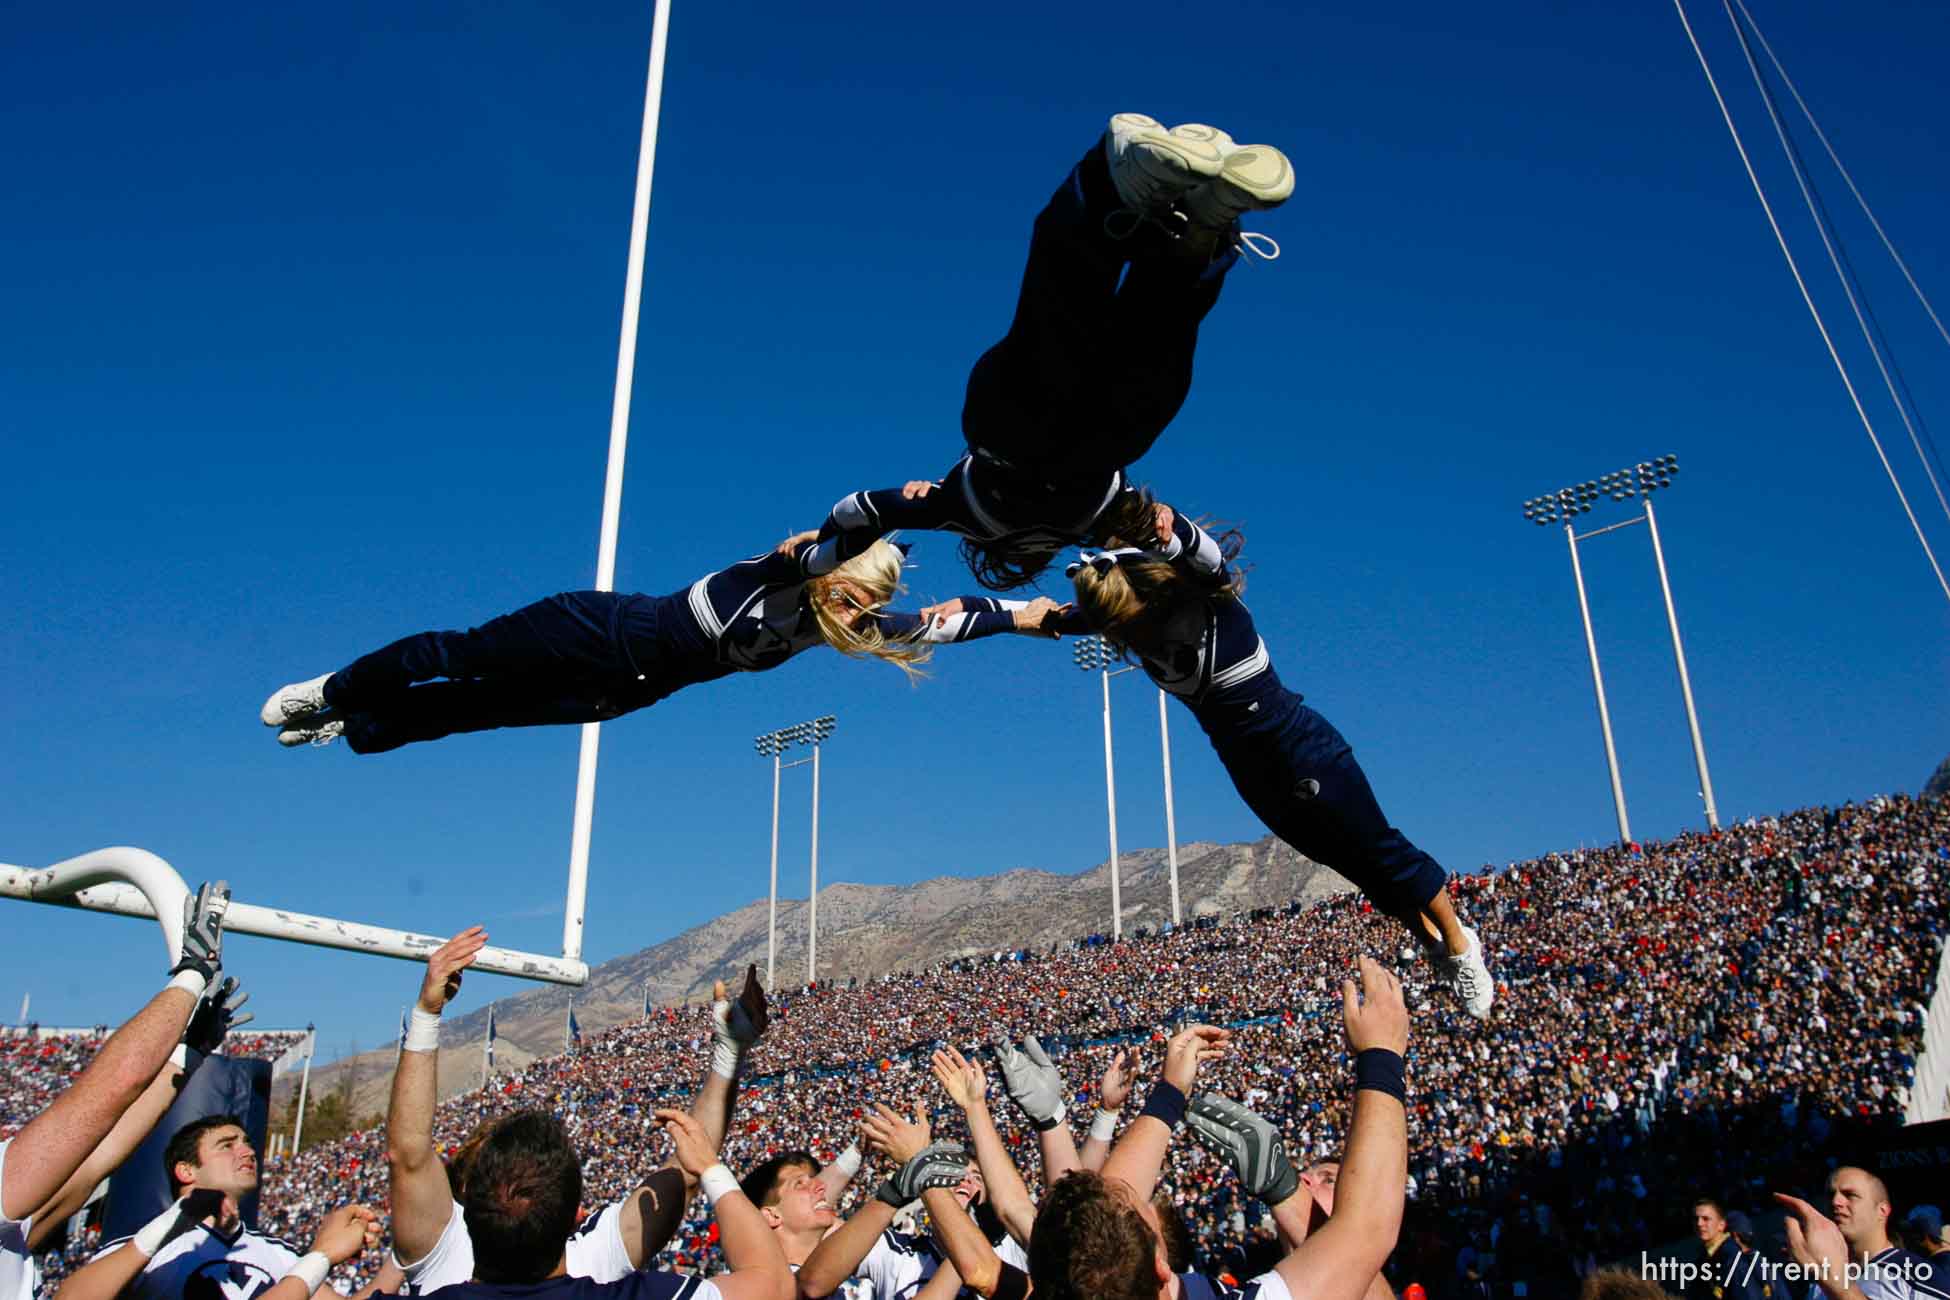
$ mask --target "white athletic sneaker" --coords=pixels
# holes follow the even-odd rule
[[[307,681],[283,686],[267,699],[259,713],[265,726],[279,727],[324,711],[328,707],[323,694],[323,685],[333,674],[328,673]]]
[[[1495,984],[1486,964],[1479,937],[1473,929],[1464,926],[1463,931],[1468,941],[1468,948],[1461,955],[1443,954],[1433,959],[1443,978],[1469,1015],[1477,1019],[1487,1019],[1495,999]]]
[[[279,744],[287,748],[294,748],[308,745],[318,747],[329,745],[343,736],[346,725],[344,719],[333,719],[326,721],[311,720],[281,728],[277,737]]]
[[[1171,129],[1172,137],[1215,150],[1222,156],[1221,170],[1217,176],[1187,192],[1179,206],[1193,223],[1212,229],[1227,229],[1246,212],[1276,208],[1290,197],[1294,188],[1294,172],[1289,160],[1279,149],[1266,145],[1238,145],[1222,130],[1199,124],[1187,124]]]
[[[1224,157],[1211,142],[1192,136],[1182,137],[1168,131],[1156,120],[1141,113],[1122,113],[1112,116],[1103,142],[1112,179],[1124,207],[1143,215],[1165,210],[1186,193],[1220,175]]]

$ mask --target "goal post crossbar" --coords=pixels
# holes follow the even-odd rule
[[[192,893],[178,872],[159,856],[138,848],[120,846],[96,850],[40,869],[0,863],[0,896],[160,922],[169,961],[174,961],[181,948],[185,902]],[[233,901],[224,918],[224,931],[423,963],[447,938]],[[579,959],[486,947],[472,964],[476,970],[557,984],[583,986],[588,979],[588,965]]]

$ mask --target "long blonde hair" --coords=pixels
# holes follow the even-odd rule
[[[880,626],[879,611],[904,589],[901,580],[903,553],[891,543],[881,538],[860,554],[837,566],[834,570],[805,584],[804,590],[820,634],[831,647],[850,657],[881,659],[899,668],[913,681],[927,675],[918,668],[932,656],[932,646],[905,640],[889,640]],[[870,600],[862,605],[838,584],[843,581],[867,590]],[[856,628],[845,617],[849,607],[866,609],[867,615]]]
[[[1217,536],[1225,562],[1220,574],[1204,578],[1173,562],[1140,554],[1116,553],[1112,562],[1081,562],[1073,575],[1078,607],[1090,627],[1118,647],[1144,650],[1155,632],[1185,603],[1196,600],[1235,599],[1244,586],[1244,576],[1235,563],[1243,544],[1243,536],[1233,528]]]

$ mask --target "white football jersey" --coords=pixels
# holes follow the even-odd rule
[[[567,1275],[603,1283],[619,1281],[634,1270],[619,1228],[623,1206],[619,1200],[584,1220],[566,1242]],[[449,1222],[431,1251],[415,1263],[401,1265],[405,1278],[402,1294],[425,1295],[444,1287],[470,1281],[476,1261],[462,1206],[455,1202]]]
[[[132,1300],[249,1300],[267,1290],[289,1273],[305,1252],[287,1241],[241,1226],[232,1238],[200,1224],[170,1241],[147,1264],[123,1294]],[[100,1258],[131,1241],[126,1236],[105,1244],[94,1258]]]
[[[38,1285],[38,1270],[26,1244],[32,1219],[12,1220],[0,1215],[0,1300],[31,1300]],[[5,1154],[12,1142],[0,1142],[0,1186],[4,1186]]]

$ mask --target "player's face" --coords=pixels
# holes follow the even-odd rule
[[[971,1163],[962,1180],[954,1190],[955,1199],[965,1210],[985,1197],[985,1182],[978,1168]]]
[[[243,1129],[233,1125],[226,1125],[203,1133],[198,1144],[198,1161],[194,1181],[195,1187],[223,1192],[235,1198],[255,1190],[258,1184],[257,1158]]]
[[[1876,1224],[1876,1200],[1873,1183],[1863,1171],[1844,1167],[1832,1176],[1829,1183],[1831,1216],[1846,1237],[1853,1242],[1858,1235],[1867,1231]]]
[[[777,1209],[781,1229],[788,1232],[799,1232],[832,1227],[837,1214],[829,1203],[825,1186],[812,1169],[801,1166],[788,1170],[782,1183]]]
[[[848,626],[857,629],[870,615],[870,611],[875,602],[873,594],[860,584],[849,579],[835,578],[829,582],[827,599],[831,601],[835,611]]]
[[[1341,1165],[1336,1161],[1325,1161],[1308,1168],[1301,1177],[1303,1188],[1308,1190],[1323,1213],[1332,1216],[1335,1202],[1335,1192]]]
[[[1694,1219],[1696,1236],[1703,1242],[1710,1242],[1722,1236],[1726,1230],[1725,1219],[1710,1205],[1695,1206]]]

